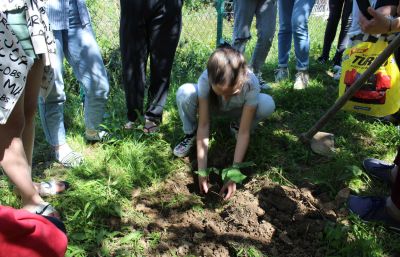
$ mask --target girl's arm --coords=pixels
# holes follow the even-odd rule
[[[210,122],[209,117],[209,103],[208,99],[199,98],[199,106],[198,110],[199,114],[199,119],[196,139],[197,147],[197,152],[198,170],[205,169],[207,168],[207,158],[209,138],[209,126]],[[199,185],[201,193],[208,193],[208,183],[207,185],[208,178],[203,177],[199,176]]]
[[[244,159],[248,146],[250,140],[250,136],[251,126],[254,119],[257,107],[255,106],[249,106],[245,105],[242,112],[237,140],[234,156],[234,163],[241,163]],[[221,188],[220,195],[224,197],[224,200],[228,200],[232,196],[236,190],[236,185],[233,181],[229,181]],[[225,191],[227,191],[226,195],[224,196]]]
[[[252,122],[253,122],[257,107],[255,106],[248,106],[244,105],[241,117],[240,124],[237,141],[235,149],[234,158],[233,162],[236,163],[241,163],[243,160],[245,156],[248,146],[250,139],[250,134]]]

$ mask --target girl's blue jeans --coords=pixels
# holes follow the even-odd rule
[[[64,90],[63,69],[63,61],[65,57],[72,68],[77,79],[83,87],[85,95],[84,108],[85,129],[98,130],[101,123],[102,123],[109,91],[109,84],[105,67],[101,55],[99,47],[97,43],[91,25],[82,26],[77,8],[76,1],[70,1],[69,18],[69,29],[65,30],[54,30],[53,32],[55,37],[57,50],[57,58],[55,66],[55,84],[46,99],[39,98],[39,110],[43,128],[47,142],[53,146],[61,145],[66,143],[66,133],[64,123],[64,104],[66,99],[66,95]]]
[[[296,70],[301,71],[308,70],[309,62],[309,56],[310,42],[308,28],[308,20],[313,7],[315,3],[315,0],[278,0],[279,25],[278,40],[278,67],[283,68],[288,66],[290,52],[292,40],[293,38],[296,61]]]

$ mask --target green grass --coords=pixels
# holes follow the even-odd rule
[[[66,78],[68,101],[65,121],[68,127],[68,141],[74,149],[81,151],[85,154],[85,164],[78,168],[67,170],[52,162],[50,147],[46,144],[38,119],[37,134],[34,155],[34,181],[55,178],[68,180],[72,185],[72,189],[62,195],[49,199],[62,214],[69,233],[69,244],[67,256],[142,256],[145,244],[155,247],[160,243],[161,233],[152,233],[146,236],[132,224],[145,224],[147,218],[137,211],[131,203],[132,190],[140,188],[144,189],[157,184],[178,170],[186,168],[184,162],[173,157],[171,149],[182,137],[181,126],[175,106],[175,93],[179,85],[186,82],[195,82],[204,68],[208,57],[215,45],[215,25],[211,14],[212,8],[197,11],[198,17],[185,12],[182,39],[178,48],[173,69],[170,92],[160,135],[146,136],[139,130],[127,132],[120,129],[125,121],[125,107],[121,81],[117,30],[113,27],[113,37],[102,33],[100,25],[95,23],[100,46],[103,50],[112,88],[107,110],[108,116],[104,125],[116,138],[109,144],[86,145],[83,136],[84,128],[78,83],[73,78],[71,70],[67,69]],[[281,184],[297,184],[306,179],[320,186],[333,198],[341,188],[348,186],[356,193],[363,195],[376,194],[389,194],[386,185],[370,180],[362,170],[361,161],[367,157],[375,157],[391,161],[400,142],[399,132],[395,127],[383,124],[375,119],[340,111],[323,130],[334,133],[338,155],[329,159],[314,154],[298,140],[298,135],[308,129],[334,102],[337,96],[337,83],[326,75],[327,66],[316,64],[315,60],[321,49],[323,33],[319,27],[323,22],[321,18],[310,22],[312,40],[310,73],[311,83],[308,89],[300,92],[292,90],[292,80],[278,84],[272,83],[273,89],[267,92],[276,100],[277,109],[270,119],[261,124],[252,141],[246,159],[257,164],[255,171],[256,175],[264,175]],[[363,223],[356,217],[350,217],[351,224],[332,224],[325,229],[324,256],[384,256],[400,251],[400,240],[397,234],[392,233],[379,226]],[[210,159],[220,158],[222,148],[228,161],[232,159],[235,141],[229,135],[226,122],[212,128],[213,138]],[[0,204],[19,207],[20,203],[5,176],[0,176]],[[266,80],[273,82],[273,71],[277,63],[277,42],[276,37],[263,71]],[[258,249],[252,246],[237,248],[237,256],[262,256]],[[250,56],[255,40],[251,39],[246,55]],[[164,205],[171,207],[183,200],[178,198]],[[201,212],[203,207],[195,204],[192,209]],[[291,58],[290,65],[292,75],[295,62]],[[112,14],[110,19],[115,25],[117,20]],[[230,38],[229,30],[223,37]],[[203,20],[206,12],[209,18]]]

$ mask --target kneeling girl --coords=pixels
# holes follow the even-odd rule
[[[197,146],[197,150],[198,170],[207,169],[207,158],[209,139],[210,120],[211,116],[218,115],[226,116],[235,120],[230,125],[232,133],[234,132],[237,140],[233,160],[234,164],[243,162],[250,140],[250,133],[260,121],[264,120],[272,114],[275,109],[275,103],[271,96],[261,93],[257,77],[247,67],[244,56],[233,48],[228,46],[224,46],[217,49],[210,57],[207,64],[207,68],[201,75],[197,84],[185,84],[180,87],[177,92],[176,99],[181,120],[183,124],[183,130],[186,136],[174,149],[174,154],[179,157],[187,156],[191,148],[196,140]],[[236,190],[236,184],[232,181],[228,181],[221,190],[220,194],[226,200],[230,198]],[[199,182],[200,192],[204,193],[208,193],[208,178],[199,176]],[[235,121],[240,121],[237,126]]]

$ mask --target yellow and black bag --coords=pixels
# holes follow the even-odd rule
[[[399,70],[396,64],[393,53],[388,59],[365,83],[344,106],[343,109],[349,111],[365,114],[370,116],[381,117],[395,113],[400,109],[400,97]],[[362,74],[385,48],[388,44],[387,40],[381,39],[372,40],[376,42],[362,42],[346,50],[343,56],[342,68],[342,72],[339,84],[339,97],[341,97],[344,93]]]

